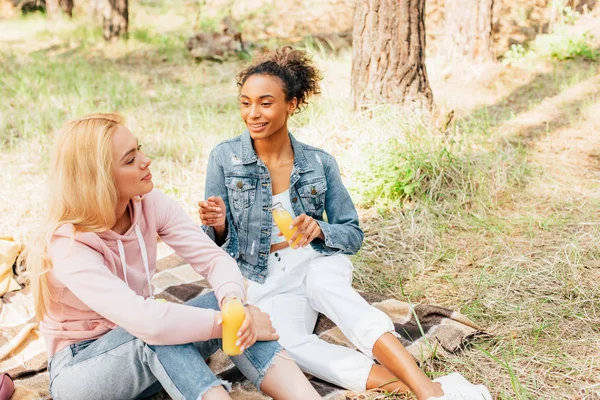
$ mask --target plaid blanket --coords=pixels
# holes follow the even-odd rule
[[[0,371],[7,371],[15,380],[16,389],[12,399],[49,399],[46,350],[44,343],[37,330],[31,297],[26,289],[5,295],[0,304],[0,326],[2,333],[0,337]],[[481,329],[464,316],[449,309],[427,305],[413,305],[371,293],[360,293],[368,302],[391,317],[405,347],[419,361],[459,351],[470,339],[482,333]],[[157,272],[153,280],[157,297],[178,303],[186,301],[200,294],[210,291],[210,286],[188,264],[165,245],[160,243]],[[219,351],[210,358],[210,366],[221,379],[233,382],[232,398],[238,400],[250,400],[269,399],[259,393],[241,374],[223,353]],[[353,347],[336,326],[326,317],[320,315],[315,331],[324,340],[349,347]],[[343,400],[356,394],[309,376],[312,384],[323,397],[332,400]],[[153,400],[169,399],[168,395],[163,392],[154,396]]]

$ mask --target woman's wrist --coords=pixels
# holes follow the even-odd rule
[[[221,338],[222,336],[222,328],[220,323],[222,320],[221,312],[216,312],[214,313],[213,320],[213,327],[211,335],[211,338]]]
[[[325,236],[322,228],[318,221],[317,220],[317,225],[319,230],[319,234],[315,237],[323,241],[325,240]]]
[[[214,226],[215,232],[220,234],[225,233],[225,232],[227,229],[227,221],[224,221],[226,222],[222,225]]]
[[[213,227],[215,232],[215,237],[217,244],[221,245],[224,243],[227,236],[227,229],[228,225],[226,219],[224,224],[220,226],[215,226]]]

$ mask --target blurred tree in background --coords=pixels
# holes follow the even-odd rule
[[[127,37],[129,20],[128,5],[128,0],[92,0],[95,5],[96,10],[100,11],[100,16],[102,20],[103,36],[105,40],[110,41],[116,40],[120,37]]]
[[[62,17],[63,13],[67,15],[71,18],[73,14],[73,0],[46,0],[45,3],[47,16],[51,19],[56,20]]]
[[[492,28],[494,0],[445,0],[444,41],[443,51],[447,62],[454,64],[461,62],[486,62],[494,60],[494,55],[492,49]]]

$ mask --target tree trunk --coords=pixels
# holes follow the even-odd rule
[[[61,10],[59,4],[59,0],[46,0],[45,5],[46,3],[46,14],[51,20],[55,20],[60,19],[61,15]]]
[[[73,5],[73,0],[59,0],[59,4],[62,11],[66,14],[71,18],[72,18],[74,3]]]
[[[72,18],[73,6],[73,0],[45,0],[46,9],[46,13],[49,18],[53,20],[57,20],[62,18],[63,12]]]
[[[97,21],[101,21],[102,19],[104,5],[108,2],[105,0],[89,0],[87,11],[88,16],[91,17],[92,20]]]
[[[445,30],[444,49],[446,61],[453,64],[462,62],[477,63],[491,61],[495,59],[492,49],[492,26],[493,16],[492,12],[494,0],[445,0]]]
[[[424,13],[425,0],[357,0],[354,18],[353,42],[352,83],[354,99],[354,109],[359,110],[370,105],[385,103],[400,104],[405,111],[423,116],[429,117],[433,106],[433,96],[429,84],[425,64],[425,36]]]
[[[101,7],[101,12],[103,23],[103,35],[105,40],[110,41],[114,41],[121,37],[127,37],[128,29],[128,0],[103,0]]]

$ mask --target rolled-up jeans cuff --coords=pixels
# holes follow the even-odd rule
[[[232,359],[238,368],[255,387],[260,391],[261,384],[268,371],[275,363],[279,354],[284,350],[277,342],[273,341],[271,342],[258,342],[245,351],[242,355],[232,357]],[[273,350],[271,358],[269,358],[265,363],[253,354],[257,349],[252,348],[258,345],[264,347],[259,351],[268,351]]]
[[[207,386],[200,394],[197,399],[198,400],[202,400],[202,399],[206,393],[214,388],[219,386],[223,386],[227,392],[231,392],[232,388],[232,386],[231,382],[226,381],[217,379]]]
[[[365,331],[360,335],[358,339],[360,343],[357,343],[357,347],[359,347],[359,350],[369,357],[373,358],[373,349],[375,344],[383,335],[387,333],[396,334],[394,326],[392,322],[388,319],[389,323],[385,324],[380,324],[374,325],[369,329]]]

